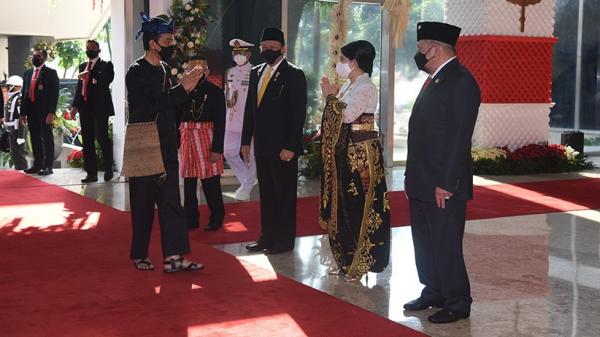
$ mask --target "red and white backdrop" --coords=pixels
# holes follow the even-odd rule
[[[552,86],[552,64],[553,46],[557,39],[553,36],[555,17],[554,0],[447,0],[445,10],[446,22],[462,28],[461,36],[457,45],[458,58],[474,75],[481,89],[482,95],[482,102],[473,138],[473,146],[485,148],[500,146],[508,146],[512,149],[528,144],[548,141],[549,125],[549,115],[552,104],[551,92]],[[524,14],[525,22],[521,22]]]

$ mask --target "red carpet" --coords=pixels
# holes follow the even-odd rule
[[[548,213],[596,208],[600,208],[600,179],[575,179],[513,184],[502,184],[487,186],[477,186],[474,191],[475,199],[468,204],[468,219],[481,219],[532,214]],[[260,232],[260,218],[259,205],[257,201],[226,204],[226,216],[224,229],[216,232],[204,232],[200,231],[192,232],[193,239],[201,243],[214,244],[242,242],[256,240]],[[297,200],[297,236],[315,235],[325,233],[318,225],[318,197],[304,197]],[[391,208],[391,222],[393,227],[409,225],[409,219],[408,204],[403,191],[389,192]],[[200,206],[201,224],[207,223],[209,214],[207,206]]]
[[[148,336],[165,337],[222,336],[425,336],[420,333],[291,280],[237,259],[216,249],[200,244],[193,244],[193,257],[198,257],[208,268],[200,273],[165,275],[159,270],[152,272],[138,272],[128,263],[129,215],[55,186],[37,182],[19,173],[5,171],[0,173],[0,271],[0,336],[24,337],[51,336],[105,337],[110,336]],[[155,231],[150,256],[159,261],[159,236]]]

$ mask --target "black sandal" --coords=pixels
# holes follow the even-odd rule
[[[154,266],[149,258],[145,258],[141,259],[134,259],[133,262],[134,267],[139,270],[148,271],[152,271],[154,270]]]
[[[163,264],[164,270],[162,270],[166,273],[172,273],[184,271],[198,271],[203,269],[204,267],[202,264],[186,260],[181,256],[174,256],[176,257],[171,257],[164,260]]]

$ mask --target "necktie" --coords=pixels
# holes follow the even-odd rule
[[[82,85],[82,93],[84,101],[88,102],[87,101],[87,88],[89,76],[92,76],[88,74],[88,79],[84,79]],[[86,71],[90,72],[92,67],[92,61],[90,61],[87,66],[86,69]]]
[[[29,92],[29,98],[31,102],[35,102],[35,93],[37,82],[39,71],[39,69],[35,67],[34,71],[30,85]]]
[[[257,106],[260,105],[262,99],[268,84],[272,75],[272,68],[268,66],[267,72],[264,77],[258,92],[257,101]]]
[[[431,76],[429,76],[424,83],[422,87],[421,92],[423,92],[429,85],[432,79],[431,80]]]

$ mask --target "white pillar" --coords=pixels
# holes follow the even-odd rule
[[[0,36],[0,80],[4,80],[3,74],[6,73],[8,77],[9,76],[14,75],[9,73],[8,66],[8,49],[7,51],[8,43],[8,37],[6,36]]]
[[[136,56],[133,51],[135,44],[140,42],[133,39],[140,21],[138,12],[136,8],[137,1],[112,1],[111,6],[111,35],[112,61],[114,65],[115,77],[112,86],[112,96],[115,109],[115,114],[113,127],[114,157],[119,172],[122,166],[124,139],[127,110],[125,78],[126,71]]]
[[[473,145],[484,148],[500,146],[506,146],[513,149],[529,144],[547,142],[549,131],[549,113],[553,104],[551,95],[552,83],[552,49],[556,40],[553,36],[555,17],[554,0],[548,0],[527,6],[523,13],[521,6],[506,1],[490,0],[446,0],[445,13],[447,22],[463,28],[457,46],[458,58],[473,74],[480,85],[482,100],[473,137]]]

